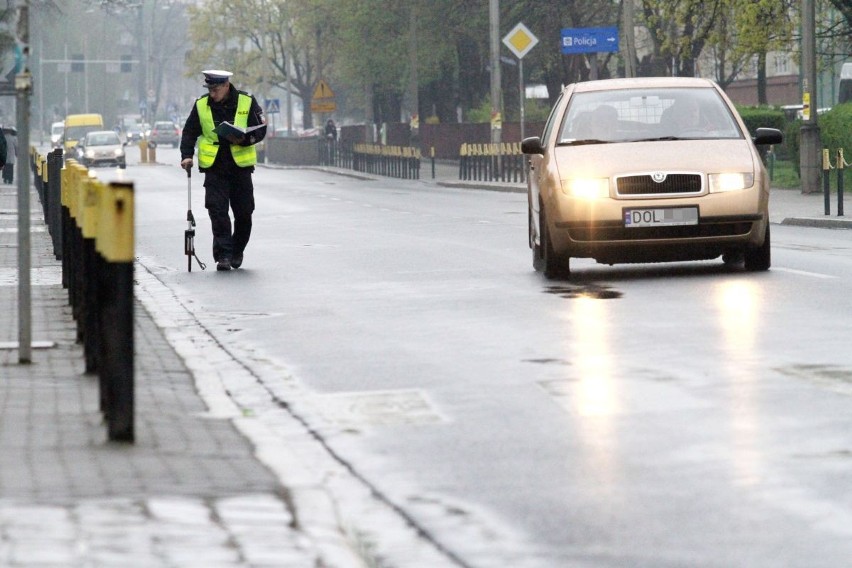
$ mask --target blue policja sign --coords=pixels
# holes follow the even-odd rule
[[[561,30],[561,50],[563,54],[570,54],[604,52],[617,52],[619,49],[619,36],[617,27],[607,27],[605,28],[566,28]]]

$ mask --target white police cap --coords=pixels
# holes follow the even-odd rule
[[[205,77],[204,87],[207,87],[224,83],[234,74],[224,70],[204,70],[203,73]]]

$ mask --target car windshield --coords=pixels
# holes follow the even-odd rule
[[[71,126],[67,128],[65,132],[65,136],[66,140],[80,140],[85,137],[87,133],[98,130],[100,130],[104,127],[95,125],[86,125],[84,126]]]
[[[662,140],[697,139],[738,139],[744,136],[720,95],[713,88],[655,88],[651,89],[622,89],[575,93],[571,98],[561,129],[558,143],[562,145],[573,145]]]
[[[64,125],[54,125],[52,128],[52,134],[56,135],[60,135],[63,133],[64,129]]]
[[[87,135],[86,145],[91,146],[118,145],[121,144],[117,134],[113,132],[102,132],[100,133],[95,133]]]

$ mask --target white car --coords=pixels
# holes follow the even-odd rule
[[[124,145],[115,131],[94,131],[86,134],[77,147],[77,154],[81,164],[86,167],[107,166],[118,167],[122,169],[126,168],[126,158]]]
[[[62,121],[52,123],[51,127],[50,142],[52,148],[61,148],[64,131],[64,122]]]

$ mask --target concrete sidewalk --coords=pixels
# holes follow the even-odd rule
[[[78,567],[241,566],[361,566],[356,558],[340,550],[343,534],[336,534],[333,525],[319,526],[328,536],[320,543],[297,513],[294,496],[257,457],[251,445],[230,420],[213,418],[199,395],[194,378],[138,299],[135,306],[136,443],[109,443],[100,411],[97,376],[84,374],[84,361],[66,291],[61,284],[61,264],[54,256],[37,195],[31,191],[31,301],[33,346],[31,364],[19,364],[17,347],[18,323],[17,193],[15,187],[3,184],[0,188],[0,308],[4,314],[0,328],[0,455],[0,566]]]

